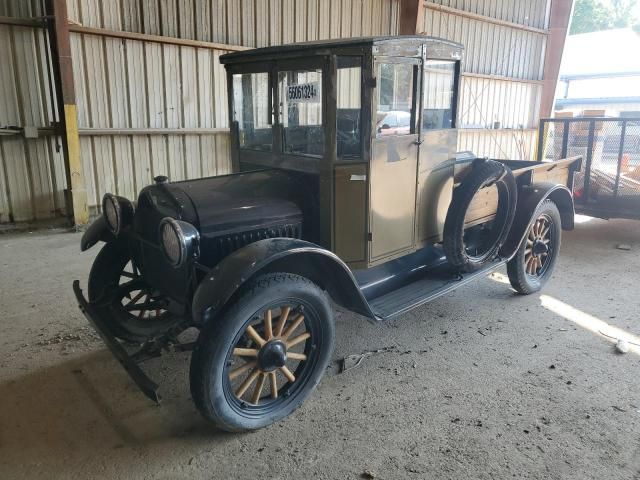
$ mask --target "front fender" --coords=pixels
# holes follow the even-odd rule
[[[508,236],[500,251],[500,256],[505,259],[511,259],[516,253],[523,239],[526,235],[535,218],[534,217],[536,211],[540,204],[547,199],[551,199],[557,206],[560,212],[562,227],[565,231],[574,229],[574,218],[575,212],[573,198],[571,193],[567,187],[561,184],[549,183],[538,183],[527,187],[523,187],[518,193],[518,197],[515,218]]]
[[[316,245],[302,240],[285,238],[273,238],[258,241],[241,248],[228,256],[208,272],[197,288],[193,298],[192,309],[194,320],[198,325],[203,325],[215,318],[234,294],[249,280],[260,273],[281,272],[296,274],[306,277],[327,291],[334,301],[345,308],[373,319],[376,319],[348,266],[335,254]]]
[[[94,220],[84,233],[81,240],[81,251],[85,251],[92,247],[99,241],[109,242],[115,238],[112,233],[108,230],[104,216],[100,215],[96,220]]]

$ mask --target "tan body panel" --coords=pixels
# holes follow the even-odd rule
[[[370,227],[372,236],[369,257],[371,262],[400,255],[412,250],[414,246],[414,233],[417,157],[417,135],[405,135],[378,138],[373,141],[369,198],[370,204]]]
[[[420,147],[418,171],[416,206],[417,211],[416,226],[416,243],[421,246],[429,242],[435,243],[441,241],[447,212],[451,202],[453,190],[454,158],[457,145],[457,130],[453,129],[442,130],[424,131],[422,135],[423,142]]]
[[[366,227],[367,197],[367,169],[365,164],[355,164],[353,165],[336,165],[334,173],[334,193],[335,203],[334,224],[335,240],[334,238],[335,253],[349,265],[356,265],[366,261],[367,231]]]

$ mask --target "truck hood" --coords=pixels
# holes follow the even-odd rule
[[[197,215],[197,225],[202,236],[209,237],[224,236],[256,229],[267,228],[290,222],[301,222],[302,216],[301,209],[296,202],[296,181],[285,172],[274,170],[258,171],[221,176],[175,184],[190,200],[194,207]]]
[[[161,219],[170,217],[189,222],[198,229],[203,240],[227,237],[248,232],[269,229],[276,226],[302,223],[304,204],[309,195],[304,193],[303,181],[288,172],[270,169],[179,182],[159,183],[146,187],[139,195],[134,223],[136,231],[143,237],[154,244],[158,244],[158,230]]]

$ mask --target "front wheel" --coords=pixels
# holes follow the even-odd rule
[[[130,343],[141,343],[162,335],[183,320],[167,310],[168,299],[146,283],[132,259],[125,242],[114,241],[105,244],[97,256],[91,269],[88,287],[89,300],[94,304],[94,309],[115,337]]]
[[[192,357],[190,375],[192,396],[199,411],[220,429],[235,432],[262,428],[287,416],[300,406],[319,382],[331,357],[334,340],[334,320],[328,297],[318,286],[301,276],[282,273],[275,273],[259,277],[243,291],[223,313],[202,330]]]
[[[530,294],[539,291],[550,277],[557,261],[561,243],[561,218],[557,207],[553,201],[546,199],[538,208],[535,214],[535,220],[531,225],[516,254],[507,264],[507,272],[512,287],[520,294]]]

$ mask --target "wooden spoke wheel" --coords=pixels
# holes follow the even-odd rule
[[[518,293],[527,294],[539,291],[544,284],[550,277],[558,257],[561,241],[561,219],[557,206],[550,200],[545,200],[538,208],[534,215],[534,220],[514,257],[507,264],[507,272],[512,286]]]
[[[306,326],[304,308],[299,305],[283,305],[274,309],[268,308],[255,321],[247,326],[240,340],[233,350],[228,370],[228,378],[236,397],[239,401],[254,405],[278,399],[282,388],[285,392],[296,382],[296,373],[302,370],[314,347],[312,335]]]
[[[332,310],[325,292],[306,278],[290,274],[274,273],[259,277],[246,286],[243,293],[225,309],[225,313],[202,329],[191,361],[191,390],[196,405],[203,415],[222,429],[230,431],[245,431],[263,427],[285,417],[298,408],[315,387],[325,371],[333,350],[334,327]]]
[[[525,254],[525,270],[528,275],[539,276],[543,275],[549,264],[548,260],[550,256],[553,247],[552,240],[552,229],[554,225],[548,214],[541,214],[534,222],[529,231],[526,239]]]
[[[96,258],[89,279],[89,298],[98,314],[103,318],[105,324],[117,338],[133,343],[141,343],[163,334],[183,320],[167,310],[168,299],[150,287],[143,279],[131,258],[127,246],[119,242],[110,242],[105,245]]]
[[[143,281],[139,274],[138,270],[132,262],[128,262],[120,274],[119,284],[112,302],[113,306],[121,309],[132,317],[137,319],[158,320],[164,315],[168,315],[166,298],[153,290]]]

